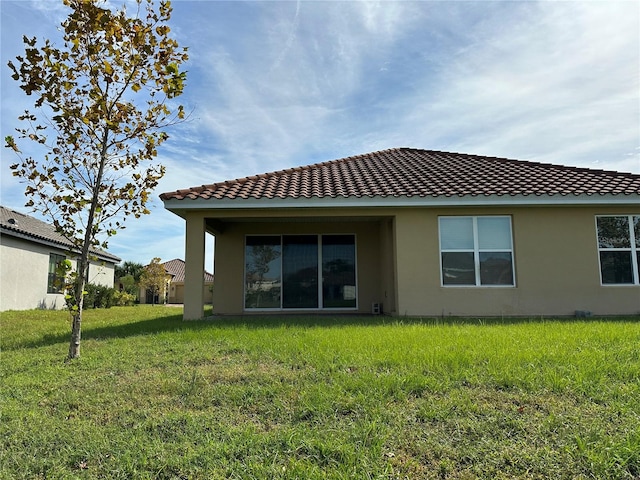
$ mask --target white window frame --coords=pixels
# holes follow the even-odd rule
[[[452,216],[438,216],[439,255],[440,280],[442,288],[516,288],[516,283],[515,262],[512,217],[509,215],[478,215],[474,216],[468,215]],[[499,252],[509,252],[511,256],[512,283],[496,285],[494,284],[481,284],[480,258],[480,253],[489,252]],[[444,284],[444,273],[442,260],[443,254],[448,252],[473,253],[474,258],[475,280],[475,284]],[[479,249],[478,218],[505,218],[509,220],[510,249]],[[473,231],[473,249],[442,249],[442,235],[441,231],[442,219],[453,219],[451,218],[459,219],[468,218],[472,219]]]
[[[358,270],[358,246],[357,235],[354,233],[294,233],[272,234],[246,234],[244,239],[243,270],[243,310],[252,312],[297,311],[356,311],[359,309]],[[279,259],[281,280],[280,307],[249,308],[245,306],[247,290],[246,271],[246,239],[249,237],[280,237],[281,253],[282,249],[284,236],[299,236],[316,236],[318,240],[318,253],[317,257],[318,265],[318,307],[304,308],[283,308],[283,301],[282,260],[282,254]],[[324,307],[323,302],[322,251],[322,236],[342,235],[354,237],[354,257],[355,279],[355,307]]]
[[[595,215],[595,224],[596,244],[598,251],[598,260],[600,283],[602,287],[621,287],[636,286],[640,285],[640,274],[637,257],[640,251],[640,238],[635,238],[633,219],[635,217],[640,217],[640,214],[611,214],[607,215]],[[603,283],[603,277],[601,257],[601,252],[630,252],[631,256],[632,276],[632,283]],[[600,247],[598,227],[598,218],[610,218],[612,217],[626,217],[628,220],[628,232],[630,243],[630,247]]]

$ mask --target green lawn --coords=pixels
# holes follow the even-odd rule
[[[64,311],[5,312],[0,316],[2,413],[0,421],[0,478],[244,479],[495,478],[640,478],[640,318],[601,320],[422,320],[375,317],[239,318],[182,323],[180,309],[140,306],[85,311],[81,360],[65,363],[70,325]]]

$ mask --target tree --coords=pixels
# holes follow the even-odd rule
[[[118,283],[121,290],[126,293],[134,296],[134,298],[138,299],[139,289],[139,284],[132,275],[127,275],[118,278]]]
[[[126,276],[131,276],[137,283],[140,279],[140,277],[145,267],[140,263],[135,262],[131,261],[126,261],[121,265],[116,265],[114,274],[116,278],[122,278]]]
[[[74,278],[70,296],[72,308],[72,330],[68,359],[79,357],[80,349],[83,296],[91,250],[98,247],[106,248],[108,238],[122,228],[126,217],[132,215],[136,218],[149,213],[147,206],[150,193],[164,174],[164,167],[151,163],[157,154],[157,147],[167,140],[166,128],[185,119],[184,108],[173,100],[182,94],[187,76],[179,68],[188,58],[186,50],[170,37],[168,24],[172,9],[169,1],[161,1],[157,10],[151,0],[137,0],[137,12],[129,16],[124,7],[118,11],[111,11],[103,0],[62,0],[72,10],[62,24],[63,44],[60,49],[48,39],[39,47],[35,38],[24,37],[25,55],[8,64],[23,91],[34,96],[34,106],[40,113],[39,118],[28,110],[19,118],[24,128],[17,128],[18,137],[5,137],[6,145],[16,152],[20,161],[10,167],[26,184],[27,205],[51,219],[57,230],[72,242],[79,255],[79,274]],[[23,157],[17,143],[28,140],[36,142],[45,153],[41,158]]]
[[[139,293],[139,283],[141,275],[144,270],[144,266],[143,264],[131,261],[126,261],[119,265],[115,265],[114,275],[122,290],[127,293],[133,295],[138,299]]]
[[[155,257],[150,264],[145,267],[140,278],[140,286],[150,291],[152,295],[152,305],[155,304],[155,298],[160,292],[164,292],[164,288],[168,280],[168,275],[164,267],[160,262],[160,258]]]

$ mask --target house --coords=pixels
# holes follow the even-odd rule
[[[185,261],[181,259],[174,259],[163,263],[163,265],[171,278],[168,290],[168,303],[176,304],[180,304],[184,303],[185,264]],[[213,291],[214,275],[204,270],[204,283],[203,298],[205,303],[211,304],[213,300]]]
[[[168,277],[165,289],[159,296],[171,304],[180,304],[184,303],[185,262],[186,261],[177,258],[160,264],[164,267]],[[214,275],[204,270],[204,276],[203,299],[205,303],[212,304],[212,298]],[[141,303],[151,303],[150,293],[142,289],[140,293]],[[155,303],[159,303],[157,298]]]
[[[0,206],[0,311],[33,309],[37,308],[50,309],[64,309],[65,301],[56,274],[56,268],[59,262],[67,258],[74,259],[72,244],[60,234],[56,232],[53,226],[28,215]],[[88,282],[113,288],[115,264],[119,263],[121,258],[100,250],[91,250],[94,257],[90,262]]]
[[[165,207],[186,220],[185,320],[203,316],[203,273],[205,232],[215,235],[215,270],[217,278],[214,298],[215,314],[330,312],[341,313],[385,313],[402,316],[469,316],[606,315],[640,313],[640,175],[473,155],[404,148],[397,148],[161,194]]]

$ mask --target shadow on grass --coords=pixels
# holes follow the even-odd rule
[[[123,338],[144,335],[151,335],[166,332],[189,330],[202,330],[235,328],[262,329],[290,327],[295,328],[336,328],[358,326],[407,326],[411,325],[434,326],[502,326],[537,323],[573,323],[596,322],[640,322],[640,316],[632,317],[592,317],[586,318],[564,317],[510,317],[506,318],[492,317],[488,318],[436,317],[396,317],[381,315],[335,315],[321,314],[304,316],[291,314],[265,315],[211,316],[201,320],[183,321],[182,312],[108,327],[83,327],[82,340],[102,340],[112,338]],[[45,334],[41,338],[11,345],[4,350],[13,350],[23,348],[34,348],[68,342],[70,333]]]

